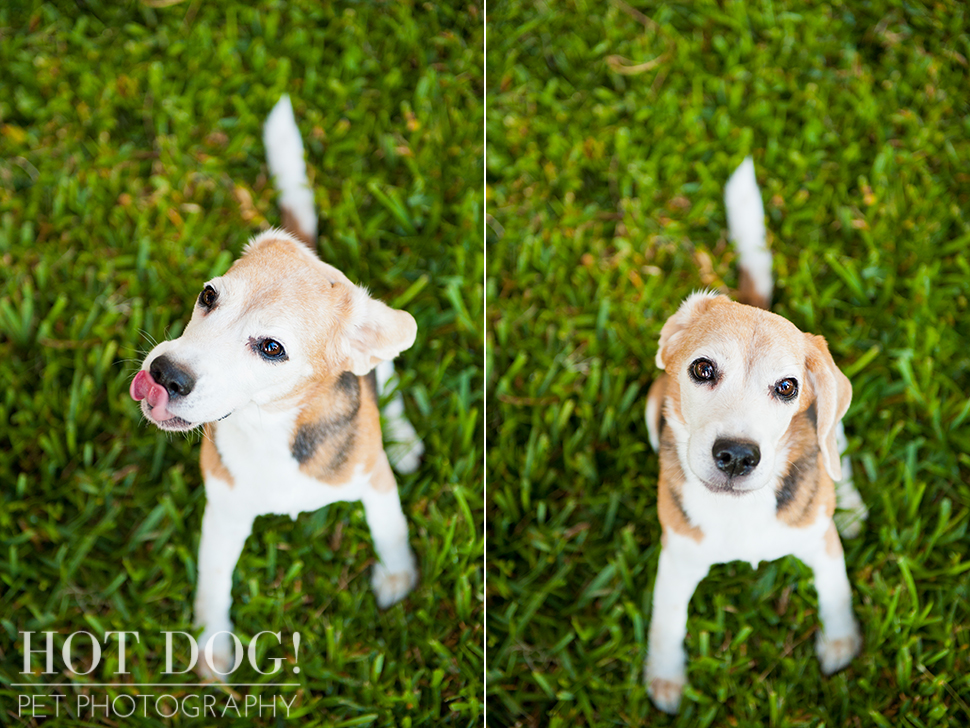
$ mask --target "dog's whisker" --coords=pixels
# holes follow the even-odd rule
[[[151,344],[152,348],[156,347],[158,344],[157,340],[145,329],[139,329],[139,334],[144,338]]]

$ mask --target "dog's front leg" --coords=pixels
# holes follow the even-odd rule
[[[361,499],[365,509],[365,514],[379,561],[373,568],[372,584],[379,607],[386,608],[401,600],[417,583],[418,575],[413,554],[409,545],[407,521],[402,511],[396,483],[386,458],[382,458],[372,475],[370,486],[365,489]]]
[[[650,697],[659,709],[672,714],[677,712],[686,679],[685,665],[686,655],[683,643],[686,635],[686,625],[689,602],[699,582],[708,573],[709,564],[701,564],[684,552],[684,548],[678,542],[679,536],[668,537],[666,544],[661,551],[653,598],[653,605],[649,636],[648,656],[645,671],[645,678]]]
[[[212,677],[222,680],[233,664],[230,633],[232,629],[230,616],[232,575],[247,538],[251,531],[254,519],[251,515],[243,515],[221,503],[210,503],[206,505],[203,519],[198,561],[198,580],[195,604],[195,625],[204,628],[199,640],[199,655],[198,670],[203,677]],[[213,664],[208,663],[205,653],[206,646],[210,640],[214,640],[212,646]]]
[[[822,624],[816,639],[816,650],[824,674],[831,674],[845,667],[858,653],[861,647],[861,638],[858,626],[852,611],[851,598],[851,589],[847,576],[843,551],[834,522],[830,522],[826,535],[812,550],[796,555],[813,570],[819,606],[819,614]]]

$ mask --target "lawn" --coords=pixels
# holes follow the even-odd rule
[[[487,723],[491,726],[963,726],[970,723],[970,455],[970,173],[970,18],[958,2],[826,4],[776,1],[671,3],[626,0],[539,2],[490,4],[487,21],[486,208]],[[724,182],[744,156],[753,155],[765,203],[777,285],[774,309],[801,328],[827,337],[835,359],[854,384],[854,400],[845,420],[857,482],[871,515],[860,537],[844,541],[855,611],[865,633],[862,653],[843,673],[823,678],[813,650],[818,608],[809,570],[795,560],[717,566],[696,590],[688,619],[689,688],[676,718],[655,710],[641,681],[660,539],[656,507],[657,456],[650,450],[642,414],[661,325],[690,291],[706,286],[729,291],[738,285],[721,196]]]
[[[288,719],[305,726],[481,725],[484,699],[483,433],[483,13],[476,3],[177,2],[146,0],[139,2],[15,2],[0,8],[0,538],[0,725],[37,725],[44,721],[20,709],[23,695],[68,695],[51,726],[119,724],[103,710],[72,710],[75,698],[167,693],[178,699],[200,692],[226,700],[281,695],[293,707]],[[145,424],[127,385],[152,343],[179,334],[203,282],[225,271],[251,235],[281,221],[266,173],[261,123],[283,91],[292,97],[321,217],[320,254],[388,303],[411,312],[418,322],[418,340],[397,362],[408,413],[428,448],[420,469],[398,480],[422,579],[413,594],[387,611],[378,610],[367,577],[375,555],[359,504],[338,504],[299,518],[259,518],[235,573],[233,619],[243,642],[262,630],[281,631],[284,644],[273,652],[264,640],[260,657],[284,657],[282,679],[244,667],[232,675],[234,683],[290,682],[291,687],[187,688],[194,675],[164,675],[164,630],[190,630],[198,541],[204,498],[198,467],[199,436],[168,436]],[[90,675],[67,673],[60,651],[70,634],[86,630],[107,646],[106,631],[139,631],[141,642],[127,648],[127,675],[119,676],[117,637]],[[55,631],[55,675],[42,675],[43,656],[33,655],[33,675],[23,675],[24,632]],[[123,724],[212,725],[206,717],[160,719],[152,704]],[[91,663],[90,638],[80,634],[73,642],[74,666],[82,673]],[[288,721],[281,707],[248,720],[251,725],[282,725]],[[90,683],[169,683],[172,687],[103,688]]]

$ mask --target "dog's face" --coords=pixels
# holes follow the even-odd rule
[[[786,319],[760,309],[732,302],[725,297],[706,293],[692,295],[663,326],[656,363],[672,378],[668,396],[673,427],[687,468],[711,491],[740,493],[760,489],[787,470],[787,455],[791,446],[790,427],[794,417],[815,404],[818,442],[828,472],[836,481],[840,476],[839,454],[835,442],[835,426],[847,409],[851,398],[851,385],[835,365],[822,338],[803,333]]]
[[[247,404],[292,406],[300,396],[301,388],[312,379],[349,371],[361,376],[368,373],[380,360],[391,359],[413,343],[417,327],[410,314],[392,309],[371,298],[336,269],[322,262],[306,247],[285,233],[270,231],[253,239],[242,256],[226,274],[205,284],[196,301],[191,320],[179,338],[159,344],[147,356],[129,391],[141,404],[145,417],[164,430],[186,430],[227,417]]]

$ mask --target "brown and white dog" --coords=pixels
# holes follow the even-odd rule
[[[284,96],[267,119],[264,132],[269,166],[279,190],[287,232],[272,229],[255,237],[227,273],[205,284],[182,336],[159,344],[146,357],[129,390],[148,420],[163,430],[182,431],[205,427],[200,460],[207,498],[199,552],[195,621],[202,628],[200,673],[223,677],[232,665],[230,616],[232,573],[256,517],[265,514],[297,515],[337,501],[362,501],[379,562],[373,568],[372,584],[379,606],[386,607],[402,599],[417,582],[417,572],[394,476],[382,445],[378,396],[393,372],[388,362],[415,342],[416,324],[410,314],[387,307],[315,255],[316,215],[307,182],[302,143],[288,98]],[[389,450],[400,472],[415,470],[423,449],[397,395],[385,412],[390,433],[399,443]]]
[[[706,291],[690,295],[662,327],[656,363],[664,372],[650,388],[645,414],[652,447],[660,453],[658,508],[662,532],[662,547],[654,592],[645,677],[651,698],[662,711],[676,713],[686,680],[684,645],[688,603],[696,587],[714,564],[740,560],[753,564],[792,554],[813,569],[822,625],[815,646],[824,673],[830,674],[846,666],[859,651],[862,639],[851,608],[851,592],[834,518],[838,485],[840,507],[850,509],[841,522],[843,534],[856,535],[867,512],[851,481],[848,461],[839,460],[845,442],[840,423],[851,402],[851,384],[835,364],[823,337],[800,332],[791,322],[766,310],[771,297],[771,258],[765,244],[764,210],[750,157],[732,174],[725,191],[729,228],[739,252],[741,271],[740,299],[756,305],[746,305]]]

